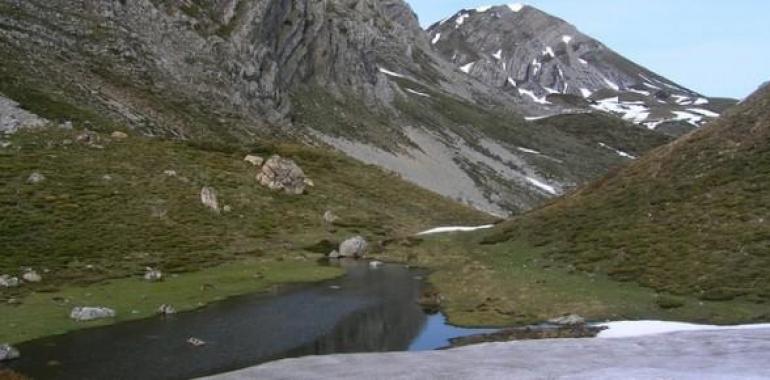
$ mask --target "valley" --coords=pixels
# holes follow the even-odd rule
[[[714,353],[685,350],[690,344],[739,345],[752,354],[726,357],[734,374],[759,375],[754,358],[764,347],[731,327],[746,325],[761,337],[770,318],[770,272],[770,87],[766,84],[743,100],[701,94],[636,63],[571,24],[532,6],[516,4],[463,9],[424,29],[410,5],[403,0],[43,1],[0,1],[0,379],[54,378],[171,379],[206,376],[288,378],[333,363],[358,363],[357,352],[412,365],[429,360],[427,378],[441,378],[441,360],[497,352],[502,359],[521,351],[615,350],[625,343],[592,338],[602,329],[620,334],[624,323],[640,326],[685,322],[726,329],[627,339],[627,345],[673,344],[654,356],[686,352],[685,367]],[[385,352],[446,349],[458,337],[483,343],[482,333],[498,332],[512,341],[414,355]],[[681,370],[619,357],[632,373],[669,375]],[[617,378],[624,370],[601,363],[602,368],[576,366],[601,378]],[[569,362],[550,363],[544,353],[536,359],[570,379]],[[517,330],[523,338],[563,338],[537,342],[516,342]],[[730,372],[726,365],[703,372],[717,377]],[[479,370],[499,371],[492,360]],[[347,370],[340,378],[365,374]]]

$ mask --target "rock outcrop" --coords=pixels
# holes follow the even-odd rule
[[[116,312],[110,308],[102,307],[74,307],[70,314],[70,318],[78,322],[90,321],[94,320],[112,318],[116,317]]]
[[[252,165],[256,167],[260,167],[263,165],[264,161],[265,160],[261,157],[256,155],[246,155],[243,161],[251,163]]]
[[[212,187],[206,186],[201,189],[200,196],[201,202],[202,204],[216,213],[220,213],[220,208],[218,200],[218,194],[216,190]]]
[[[276,191],[282,191],[288,194],[299,195],[304,193],[306,188],[312,183],[305,175],[302,169],[292,160],[283,158],[275,154],[265,162],[256,178],[260,184]]]
[[[21,108],[18,103],[1,95],[0,93],[0,134],[10,134],[25,128],[32,128],[45,126],[49,121]]]

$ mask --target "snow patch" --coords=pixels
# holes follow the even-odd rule
[[[531,177],[526,177],[526,180],[531,184],[553,195],[557,195],[558,193],[555,188],[541,181]]]
[[[609,145],[600,142],[599,145],[605,148],[613,151],[620,156],[626,158],[632,159],[636,159],[637,157],[632,155],[628,153],[614,148],[609,146]]]
[[[439,227],[431,229],[421,232],[417,234],[418,236],[434,234],[442,233],[457,232],[468,232],[485,229],[489,229],[494,227],[494,225],[483,225],[481,226],[470,227],[462,226],[455,226]]]
[[[502,58],[502,49],[499,49],[496,53],[492,55],[492,56],[498,60],[501,60]]]
[[[441,37],[441,33],[437,33],[432,40],[431,42],[434,46],[439,41]]]
[[[396,73],[380,67],[379,70],[382,73],[389,76],[401,78],[406,78],[404,75]]]
[[[562,37],[562,41],[566,44],[568,44],[572,41],[573,37],[569,35],[563,35]]]
[[[619,91],[620,89],[620,87],[615,83],[606,78],[603,78],[604,82],[613,90],[615,91]]]
[[[514,4],[509,4],[507,5],[510,10],[514,12],[519,12],[523,9],[524,5],[520,3],[512,3]]]
[[[534,101],[537,103],[542,104],[551,104],[551,103],[547,101],[545,97],[539,97],[535,95],[535,93],[529,90],[523,89],[518,89],[519,94],[528,96],[529,97]]]
[[[540,152],[535,150],[522,147],[517,147],[518,150],[522,152],[527,153],[539,155],[541,154]]]
[[[578,60],[581,64],[586,65],[588,65],[588,62],[585,60],[581,58],[578,59]]]
[[[508,83],[515,87],[517,87],[517,83],[513,78],[509,77],[507,79]]]
[[[547,46],[543,51],[542,55],[548,55],[552,57],[553,58],[555,58],[555,54],[552,48],[553,47]]]
[[[690,331],[729,330],[763,329],[770,328],[770,324],[759,324],[728,326],[704,325],[700,325],[688,323],[660,321],[621,321],[604,323],[598,325],[609,328],[603,331],[598,334],[597,338],[620,338],[644,336],[677,332]]]
[[[475,63],[476,62],[471,62],[461,67],[460,70],[466,73],[470,73],[471,70]]]
[[[457,17],[457,18],[455,21],[455,28],[458,28],[464,24],[465,18],[466,20],[469,16],[469,14],[465,13],[464,13]]]
[[[429,98],[432,97],[428,94],[424,93],[408,88],[406,88],[405,91],[409,93],[423,97],[427,97]]]
[[[584,98],[588,98],[592,95],[592,91],[589,90],[585,88],[581,88],[580,91],[582,95]]]
[[[709,110],[697,108],[688,108],[687,111],[689,111],[708,117],[713,118],[717,118],[721,115],[719,114]]]
[[[650,110],[645,106],[643,102],[620,102],[618,96],[597,101],[597,104],[590,106],[594,109],[607,112],[621,114],[623,119],[631,121],[635,123],[640,123],[646,120],[650,115]]]

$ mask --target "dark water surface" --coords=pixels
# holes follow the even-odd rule
[[[480,333],[488,330],[464,329],[446,325],[443,315],[426,315],[416,303],[423,285],[422,277],[424,273],[397,265],[387,265],[374,269],[363,263],[346,264],[346,275],[338,279],[305,286],[292,286],[273,294],[260,294],[233,298],[192,312],[178,314],[169,318],[160,317],[77,331],[64,335],[41,339],[19,345],[22,358],[9,364],[11,368],[36,379],[186,379],[239,369],[282,358],[336,353],[429,350],[446,346],[449,338]],[[204,346],[195,347],[186,342],[191,336],[207,342]]]

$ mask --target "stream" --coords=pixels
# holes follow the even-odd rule
[[[391,263],[373,269],[365,262],[342,263],[347,273],[338,279],[306,285],[287,285],[274,292],[235,297],[191,312],[177,314],[170,317],[158,317],[77,331],[63,335],[40,339],[18,345],[23,357],[10,363],[10,368],[36,379],[187,379],[230,371],[284,358],[341,353],[432,350],[447,346],[450,338],[493,331],[486,329],[466,329],[448,325],[443,314],[427,315],[416,302],[424,285],[424,272]],[[197,347],[187,342],[192,336],[206,343]]]

